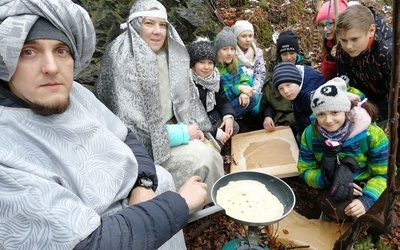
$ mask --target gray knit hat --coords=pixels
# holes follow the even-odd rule
[[[25,40],[25,43],[33,40],[40,39],[52,39],[60,41],[66,44],[69,48],[72,54],[73,52],[73,48],[70,41],[66,35],[65,34],[65,33],[56,28],[52,23],[45,19],[41,17],[35,22],[35,23],[30,30]]]
[[[217,35],[215,41],[215,42],[216,51],[218,51],[223,47],[229,46],[233,46],[236,50],[237,43],[237,39],[235,35],[234,36],[233,28],[231,27],[224,27]]]
[[[273,77],[272,79],[276,89],[278,89],[278,86],[283,83],[294,83],[300,85],[301,85],[302,81],[302,76],[299,70],[296,66],[295,64],[288,62],[282,62],[274,67]]]
[[[317,114],[321,112],[332,111],[340,111],[349,112],[351,107],[351,103],[346,90],[347,88],[346,83],[341,77],[336,77],[322,85],[313,93],[311,101],[311,108],[314,114]]]
[[[195,41],[188,47],[188,51],[190,58],[190,67],[192,67],[198,62],[202,60],[207,59],[212,60],[215,65],[216,57],[216,53],[215,46],[211,43],[209,39],[205,38],[199,38],[199,39]]]

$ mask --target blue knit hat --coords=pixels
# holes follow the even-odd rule
[[[278,89],[278,86],[283,83],[294,83],[300,85],[301,85],[302,81],[302,76],[295,64],[288,62],[284,62],[275,66],[274,69],[273,77],[272,79],[276,89]]]

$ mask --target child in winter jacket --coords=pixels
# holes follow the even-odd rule
[[[337,44],[335,24],[335,13],[334,2],[335,1],[331,0],[324,3],[318,13],[316,19],[316,23],[318,28],[323,34],[323,44],[320,56],[322,60],[321,67],[321,73],[325,74],[326,81],[330,80],[337,76],[337,69],[335,60]],[[347,0],[338,0],[338,11],[339,13],[345,10],[348,6]]]
[[[247,113],[253,109],[258,103],[258,97],[254,92],[252,85],[252,78],[246,75],[243,70],[235,55],[237,44],[236,38],[231,27],[224,27],[221,32],[216,35],[215,44],[217,52],[217,68],[221,75],[221,82],[225,92],[232,106],[236,113],[236,118],[240,119]]]
[[[235,113],[226,95],[220,80],[220,75],[215,66],[216,56],[215,46],[206,38],[199,38],[188,47],[188,51],[190,58],[190,68],[191,66],[190,77],[191,81],[197,88],[197,93],[204,107],[213,126],[212,136],[220,142],[221,146],[225,144],[231,136],[236,134],[239,130],[239,126],[234,119]]]
[[[316,118],[313,124],[308,126],[302,136],[298,164],[298,170],[300,178],[313,188],[325,189],[326,193],[319,202],[323,215],[331,220],[349,220],[363,215],[375,203],[386,187],[386,182],[388,154],[388,140],[383,130],[375,124],[377,109],[373,104],[363,101],[354,106],[350,100],[351,94],[346,91],[346,83],[340,78],[334,78],[318,88],[312,96],[311,107]]]
[[[284,98],[291,101],[293,108],[295,121],[294,128],[297,141],[300,142],[300,138],[303,131],[310,123],[310,116],[312,113],[310,106],[310,97],[311,93],[325,82],[325,77],[319,72],[306,65],[296,65],[290,62],[286,62],[277,65],[274,69],[273,80],[275,87]]]
[[[284,98],[275,87],[272,79],[274,67],[272,65],[276,65],[283,62],[290,62],[297,65],[307,64],[307,61],[304,60],[300,53],[298,40],[298,36],[294,34],[292,30],[288,30],[281,32],[277,39],[276,53],[277,59],[275,63],[271,62],[271,70],[268,71],[271,73],[267,82],[264,86],[264,89],[260,104],[260,109],[263,120],[263,128],[269,131],[275,128],[275,126],[289,126],[293,129],[295,121],[291,101]]]
[[[336,29],[339,39],[339,43],[337,49],[336,63],[339,76],[346,75],[349,79],[349,85],[355,87],[364,93],[370,102],[374,103],[378,107],[379,113],[379,121],[388,119],[388,100],[391,78],[392,48],[392,28],[376,13],[374,9],[366,7],[362,5],[352,5],[339,14],[336,25]]]
[[[237,20],[233,27],[233,31],[237,39],[236,56],[242,66],[243,71],[249,76],[253,78],[253,88],[256,94],[261,94],[264,85],[266,70],[264,58],[262,50],[258,48],[254,40],[254,30],[253,25],[249,22],[245,20]]]

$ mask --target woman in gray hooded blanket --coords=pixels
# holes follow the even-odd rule
[[[138,0],[132,6],[128,20],[122,27],[128,29],[109,44],[104,54],[99,77],[94,87],[94,94],[131,129],[135,132],[157,164],[161,165],[173,175],[178,190],[189,176],[198,175],[204,178],[204,182],[211,188],[214,182],[224,174],[222,157],[219,153],[205,138],[203,131],[212,131],[212,126],[202,105],[196,95],[195,86],[190,82],[189,73],[189,55],[180,37],[172,25],[168,22],[166,8],[156,0]],[[212,201],[209,194],[208,202]]]

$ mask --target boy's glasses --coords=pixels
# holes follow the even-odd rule
[[[332,21],[327,21],[326,23],[322,23],[322,22],[317,25],[318,29],[321,30],[328,30],[332,28],[334,28],[335,24],[334,20]]]

